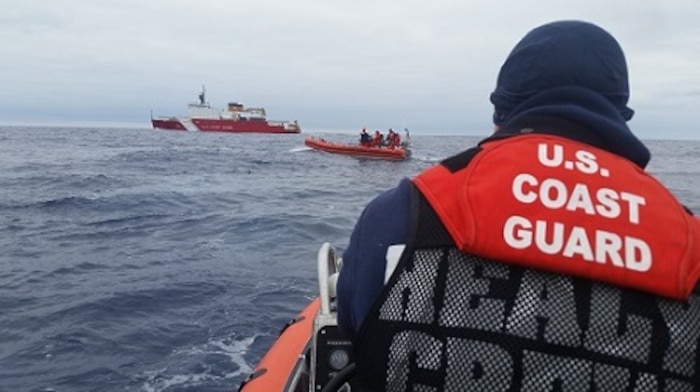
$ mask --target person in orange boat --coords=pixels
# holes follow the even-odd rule
[[[387,138],[386,145],[393,149],[400,146],[400,135],[396,132],[395,132],[390,127],[389,132]]]
[[[659,181],[644,170],[652,155],[626,124],[635,113],[629,106],[628,72],[624,52],[613,36],[595,24],[579,21],[559,21],[536,27],[519,40],[502,65],[492,94],[494,133],[473,147],[464,150],[376,197],[364,209],[345,248],[337,288],[338,323],[342,332],[352,340],[358,381],[362,390],[417,391],[630,391],[635,390],[700,391],[700,221]]]
[[[393,143],[394,133],[392,129],[390,128],[385,139],[384,145],[388,147],[393,147]]]
[[[381,147],[384,143],[384,137],[380,131],[376,129],[374,136],[372,140],[371,146],[376,147]]]
[[[368,146],[370,145],[372,141],[371,137],[368,133],[365,128],[363,128],[360,134],[360,144],[363,146]]]

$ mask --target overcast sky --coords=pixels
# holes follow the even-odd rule
[[[499,67],[516,42],[533,27],[553,20],[578,19],[596,23],[615,35],[625,51],[630,72],[631,95],[630,106],[637,111],[629,126],[642,138],[700,138],[700,0],[550,0],[544,1],[498,0],[191,0],[0,0],[0,124],[94,122],[141,124],[148,128],[150,115],[185,115],[187,103],[195,101],[202,85],[206,85],[208,102],[222,108],[229,100],[266,108],[270,120],[298,119],[304,131],[410,128],[413,132],[482,135],[491,131],[491,108],[488,97],[494,86]]]

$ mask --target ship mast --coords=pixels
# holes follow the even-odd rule
[[[202,85],[202,90],[201,92],[198,96],[200,101],[200,105],[204,106],[206,101],[205,100],[205,96],[206,92],[205,85]]]

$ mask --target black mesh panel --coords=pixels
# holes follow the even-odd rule
[[[516,267],[460,253],[455,249],[419,249],[409,262],[400,263],[375,313],[370,315],[367,328],[360,339],[358,364],[367,362],[360,370],[367,386],[376,390],[525,391],[699,391],[698,338],[700,334],[700,296],[694,295],[687,303],[657,298],[647,294],[574,278]]]

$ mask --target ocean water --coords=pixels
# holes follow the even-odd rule
[[[315,260],[319,245],[328,240],[342,253],[356,220],[366,203],[381,191],[478,141],[482,137],[413,135],[414,158],[403,162],[370,161],[306,150],[302,140],[311,133],[296,135],[259,135],[173,132],[135,129],[19,127],[0,127],[0,391],[232,391],[244,379],[274,340],[280,329],[316,295]],[[700,141],[647,141],[653,155],[649,169],[690,208],[700,212]],[[327,134],[328,140],[355,141],[356,135]]]

